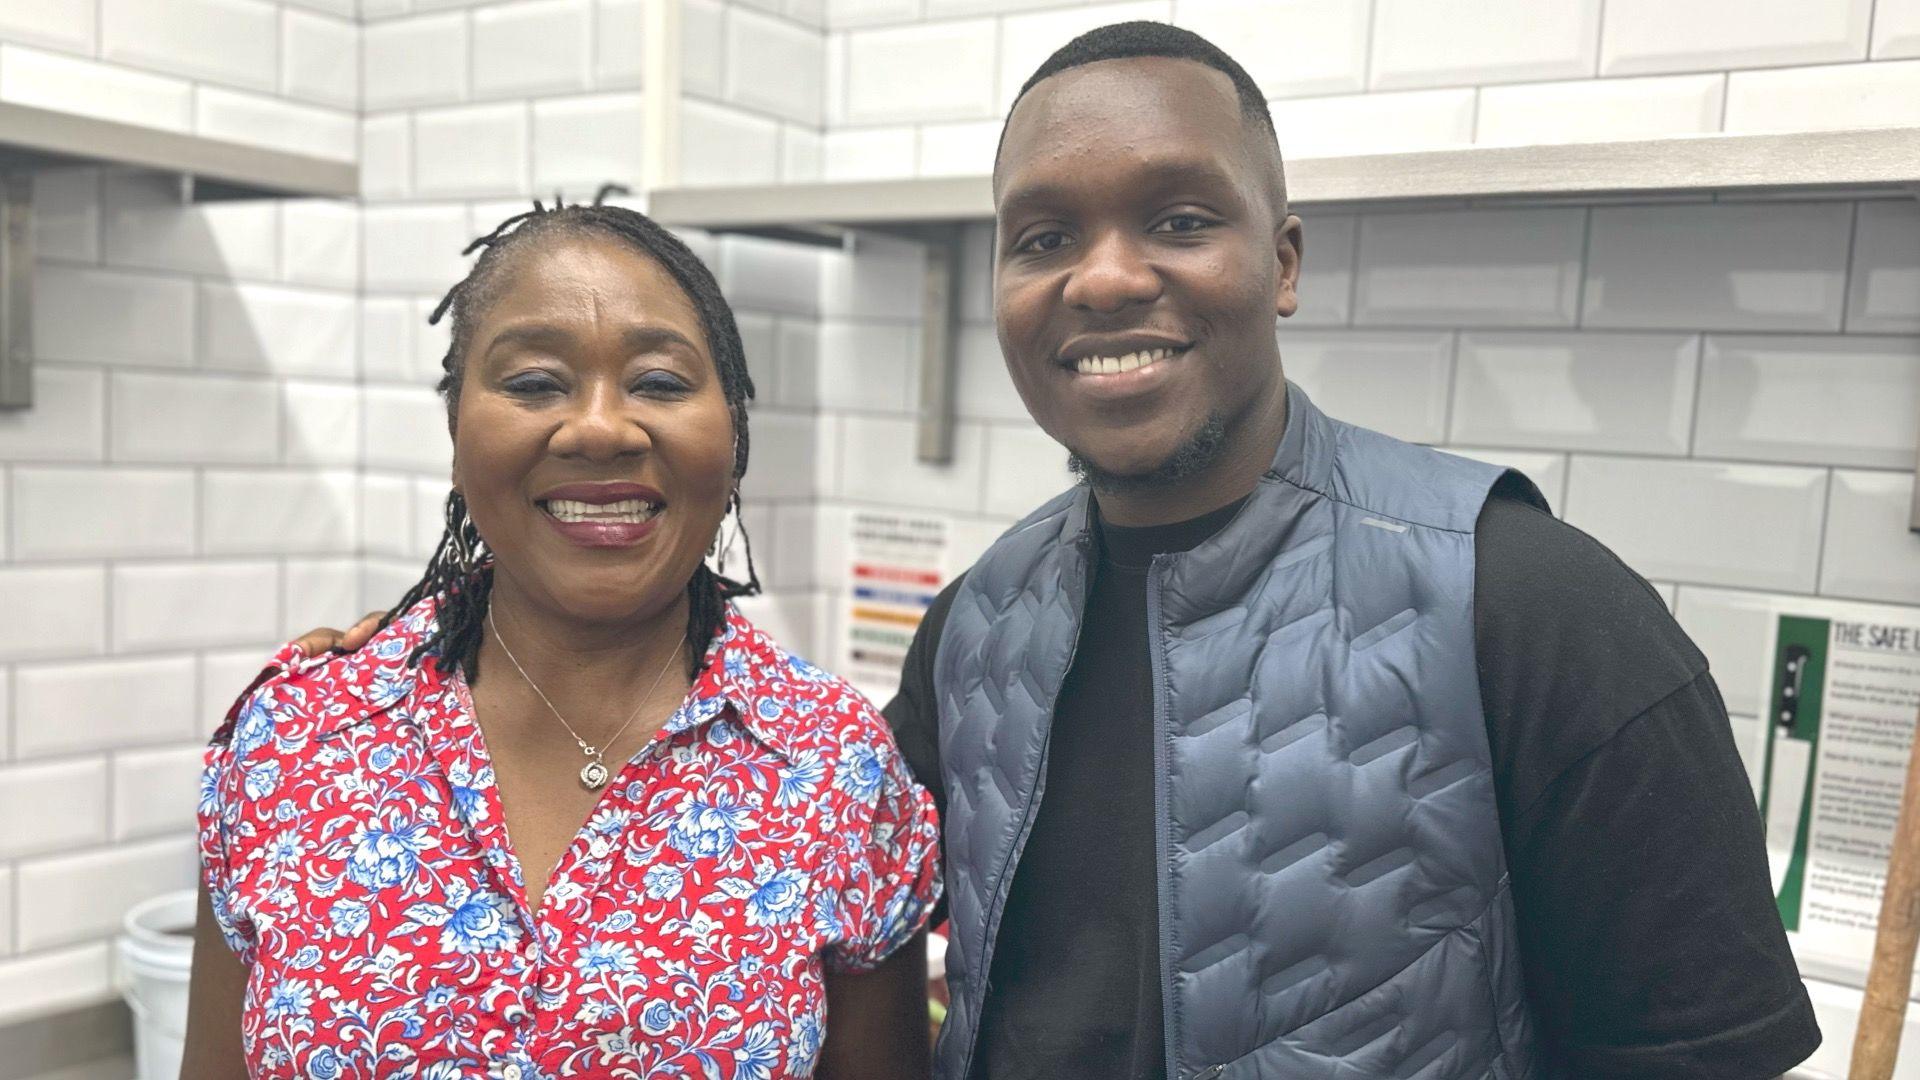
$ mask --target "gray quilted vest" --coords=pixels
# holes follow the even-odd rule
[[[1473,645],[1474,525],[1499,469],[1416,447],[1328,418],[1290,385],[1288,426],[1272,467],[1233,522],[1193,551],[1154,559],[1147,583],[1155,698],[1159,927],[1168,1076],[1177,1080],[1292,1078],[1435,1080],[1536,1080],[1540,1075],[1522,980]],[[1001,914],[1043,791],[1053,706],[1075,654],[1093,544],[1088,491],[1081,487],[1056,498],[999,539],[965,577],[944,628],[936,660],[951,936],[947,964],[953,1003],[936,1052],[941,1080],[968,1077]]]

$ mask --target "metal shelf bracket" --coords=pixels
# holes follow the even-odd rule
[[[1917,441],[1915,456],[1915,475],[1911,495],[1909,519],[1909,529],[1911,533],[1920,534],[1920,441]],[[1920,203],[1920,184],[1908,185],[1908,194]],[[1912,403],[1916,411],[1920,413],[1920,399]]]
[[[33,243],[31,218],[32,182],[29,174],[19,172],[0,174],[0,410],[29,408],[33,400],[33,355],[31,330]]]

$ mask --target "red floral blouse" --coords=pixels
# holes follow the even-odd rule
[[[464,678],[432,663],[405,664],[434,617],[423,603],[352,655],[309,657],[290,644],[236,707],[209,750],[199,809],[203,867],[218,924],[249,970],[241,1026],[254,1077],[407,1077],[425,1080],[587,1077],[771,1080],[811,1075],[825,1032],[824,972],[875,966],[922,927],[939,891],[936,818],[930,796],[912,783],[882,718],[846,683],[784,652],[734,610],[679,711],[618,773],[554,872],[539,912],[530,911],[520,865],[506,835],[494,773]]]

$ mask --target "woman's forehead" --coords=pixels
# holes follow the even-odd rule
[[[555,322],[580,323],[608,322],[661,324],[696,332],[688,334],[705,340],[699,309],[689,294],[658,259],[621,239],[585,234],[533,238],[529,247],[508,252],[508,261],[500,267],[501,279],[481,320],[481,326],[536,317]]]

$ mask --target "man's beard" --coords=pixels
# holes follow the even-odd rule
[[[1110,493],[1130,493],[1160,488],[1192,477],[1204,471],[1217,461],[1224,447],[1227,432],[1225,416],[1216,412],[1166,459],[1154,468],[1142,473],[1118,474],[1106,471],[1075,453],[1069,452],[1068,467],[1076,475],[1090,484],[1095,490]]]

